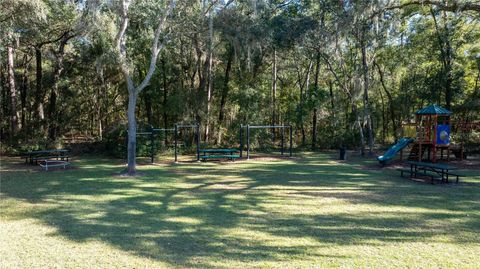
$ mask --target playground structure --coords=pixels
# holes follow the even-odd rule
[[[453,113],[446,109],[436,105],[431,105],[419,110],[415,114],[417,126],[416,137],[410,152],[409,159],[411,160],[424,161],[430,161],[434,163],[438,160],[444,160],[449,161],[450,153],[450,140],[451,124],[450,117]],[[437,156],[439,152],[441,156]]]
[[[285,130],[288,129],[289,131],[289,157],[293,156],[292,155],[293,130],[291,125],[241,125],[239,130],[240,150],[240,157],[243,157],[244,146],[243,130],[246,129],[246,155],[247,159],[250,159],[250,152],[251,146],[250,148],[251,129],[281,129],[281,146],[280,144],[281,152],[282,157],[285,151]]]
[[[402,138],[383,155],[379,156],[377,159],[381,164],[385,164],[393,159],[396,154],[400,152],[400,160],[403,160],[403,150],[411,145],[410,152],[408,156],[408,160],[415,161],[426,161],[434,163],[438,161],[450,161],[450,156],[453,153],[457,159],[462,160],[466,157],[465,144],[469,139],[469,135],[476,130],[480,130],[480,122],[459,121],[455,123],[451,120],[452,112],[437,105],[431,105],[419,110],[415,114],[415,123],[411,124],[405,124],[402,126],[405,137]],[[453,146],[451,139],[451,133],[453,129],[459,135],[457,144]]]

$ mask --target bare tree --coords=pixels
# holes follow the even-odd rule
[[[156,67],[157,58],[165,43],[165,39],[160,42],[160,38],[165,31],[168,16],[171,14],[174,6],[174,0],[169,0],[165,11],[158,18],[158,22],[154,34],[153,43],[152,41],[150,62],[148,71],[141,83],[136,86],[133,80],[133,71],[127,56],[126,35],[129,20],[128,15],[128,11],[132,0],[122,0],[120,10],[120,23],[118,32],[115,39],[116,47],[118,55],[118,59],[120,63],[120,67],[124,75],[127,84],[128,94],[128,107],[127,111],[128,127],[128,145],[127,150],[128,154],[128,174],[133,175],[136,173],[136,117],[135,113],[138,94],[148,85]]]

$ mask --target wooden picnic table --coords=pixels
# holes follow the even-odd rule
[[[43,150],[29,151],[22,154],[22,158],[25,158],[25,163],[29,163],[33,165],[35,160],[35,164],[37,164],[39,159],[43,158],[47,159],[54,158],[63,160],[67,159],[68,162],[68,150],[64,149],[54,149],[52,150]]]
[[[413,161],[408,161],[405,163],[410,165],[410,177],[416,177],[416,176],[419,172],[417,171],[422,170],[423,170],[423,174],[425,175],[427,171],[432,172],[440,176],[442,182],[449,183],[448,179],[449,175],[453,175],[457,177],[457,183],[458,181],[458,176],[460,175],[452,174],[448,171],[459,169],[455,166],[446,164],[437,163],[433,163]],[[432,180],[432,185],[434,180],[433,176],[430,176]]]

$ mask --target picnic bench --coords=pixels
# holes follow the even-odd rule
[[[46,170],[44,171],[48,171],[49,168],[58,167],[63,167],[63,169],[67,169],[65,168],[70,165],[70,163],[66,161],[58,160],[45,160],[42,162],[40,162],[40,166]]]
[[[225,159],[233,161],[241,157],[237,154],[234,153],[239,152],[239,150],[238,149],[218,148],[216,149],[201,149],[198,151],[202,154],[200,157],[201,160],[205,161],[209,159]]]
[[[25,158],[25,163],[28,163],[37,165],[39,161],[51,160],[54,159],[60,161],[67,161],[68,163],[69,158],[68,154],[68,150],[64,149],[54,149],[52,150],[45,150],[29,151],[22,154],[21,158]]]
[[[459,179],[462,175],[450,171],[459,169],[455,166],[445,164],[435,163],[422,162],[412,161],[405,162],[411,167],[409,168],[403,168],[397,169],[401,174],[402,178],[406,173],[411,178],[415,179],[416,178],[425,177],[431,180],[431,184],[434,184],[434,181],[437,180],[442,182],[449,183],[449,176],[456,177],[456,183],[458,183]]]

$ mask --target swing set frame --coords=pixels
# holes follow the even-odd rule
[[[246,145],[247,143],[246,155],[247,159],[250,159],[250,133],[252,129],[281,129],[281,154],[283,157],[285,150],[285,130],[288,129],[289,131],[289,157],[292,157],[292,152],[293,130],[291,125],[252,125],[246,124],[248,125],[240,125],[239,133],[240,155],[241,159],[243,156],[244,143],[243,134],[243,130],[246,129]]]

